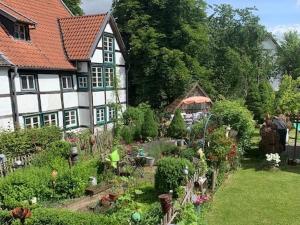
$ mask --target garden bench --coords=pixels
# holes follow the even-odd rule
[[[100,184],[99,185],[93,186],[91,186],[85,189],[85,193],[90,196],[92,196],[105,191],[111,188],[113,186],[111,185],[104,185],[104,186]]]

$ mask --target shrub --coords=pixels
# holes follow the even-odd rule
[[[124,126],[123,127],[121,133],[122,139],[126,142],[124,143],[129,144],[133,142],[135,133],[135,128],[133,127],[131,127],[127,125],[126,125]]]
[[[145,138],[152,137],[153,138],[158,136],[158,124],[155,117],[154,113],[151,109],[147,109],[144,114],[144,122],[142,126],[142,134],[143,138]]]
[[[183,150],[180,152],[180,157],[183,158],[187,159],[192,162],[194,157],[197,157],[198,155],[196,150],[192,148],[188,148]]]
[[[189,177],[193,176],[195,169],[192,163],[186,159],[169,157],[167,157],[160,160],[159,161],[157,165],[157,168],[155,176],[155,188],[158,193],[168,193],[170,189],[175,191],[180,185],[183,185],[184,180],[185,182],[186,177],[183,173],[183,171],[187,165],[189,172]]]
[[[168,129],[168,135],[173,138],[183,138],[186,134],[186,126],[184,121],[181,115],[181,113],[179,109],[177,109],[170,125]]]
[[[213,105],[212,112],[213,116],[212,119],[219,125],[230,125],[234,130],[238,131],[238,137],[240,138],[244,138],[253,134],[254,130],[254,124],[253,117],[252,113],[239,102],[237,101],[222,100],[222,101],[217,102]]]
[[[192,125],[190,138],[193,143],[196,139],[199,139],[203,137],[204,131],[205,121],[200,121]]]
[[[19,155],[23,155],[36,152],[41,149],[44,149],[48,147],[48,145],[55,141],[61,140],[61,132],[59,128],[49,126],[51,127],[46,127],[31,129],[25,129],[11,132],[7,131],[0,132],[0,153],[4,154],[10,157],[18,156]]]
[[[171,156],[178,155],[180,150],[179,149],[177,146],[171,143],[164,141],[160,140],[158,141],[154,141],[147,144],[144,148],[145,151],[148,155],[157,159],[161,158],[161,156]]]
[[[141,137],[142,125],[144,121],[144,112],[138,107],[128,107],[124,114],[123,113],[124,124],[127,125],[133,129],[134,137],[134,139],[140,139]]]
[[[206,153],[209,160],[218,164],[218,166],[220,162],[225,161],[227,156],[231,149],[232,144],[234,143],[232,139],[226,137],[225,133],[225,129],[222,127],[213,131],[208,137],[209,146],[206,150]]]

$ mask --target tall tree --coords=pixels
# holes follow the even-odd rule
[[[262,42],[268,35],[264,27],[259,22],[259,18],[253,14],[254,8],[236,9],[232,8],[232,6],[223,4],[224,5],[215,5],[213,9],[213,13],[209,20],[210,43],[213,75],[212,78],[215,88],[219,90],[221,95],[233,97],[246,97],[251,84],[256,82],[258,84],[262,80],[267,80],[272,73],[273,69],[273,58],[262,46]]]
[[[286,73],[290,75],[294,78],[296,78],[300,76],[300,39],[299,34],[295,31],[291,31],[284,34],[284,38],[279,49],[278,54],[278,64],[280,69],[282,73]]]
[[[205,86],[210,87],[209,77],[210,73],[205,66],[205,56],[208,55],[208,38],[205,9],[205,3],[201,0],[127,0],[115,0],[113,4],[113,12],[123,37],[125,43],[130,52],[128,62],[130,66],[129,75],[129,91],[130,103],[135,105],[141,102],[146,101],[155,107],[162,107],[168,104],[183,93],[189,84],[194,81],[200,81]]]
[[[83,15],[83,9],[82,11],[80,4],[81,6],[81,0],[63,0],[66,5],[74,15]]]

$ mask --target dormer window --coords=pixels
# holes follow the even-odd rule
[[[15,26],[14,32],[14,36],[16,39],[25,40],[29,40],[28,30],[28,26],[23,24],[16,23]]]

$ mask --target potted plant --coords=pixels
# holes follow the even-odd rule
[[[266,159],[268,168],[274,170],[278,169],[279,165],[280,161],[281,163],[280,157],[278,153],[272,154],[274,153],[269,153],[271,154],[266,154]]]
[[[199,215],[201,210],[201,205],[209,200],[209,197],[206,195],[193,195],[192,197],[192,201],[194,205],[195,209],[195,210]]]
[[[109,192],[109,197],[112,202],[115,202],[118,198],[118,193],[119,181],[117,178],[112,180],[112,186],[110,194]]]
[[[16,219],[19,219],[21,223],[21,224],[25,224],[25,221],[26,219],[31,217],[32,215],[31,211],[27,208],[18,207],[14,209],[11,212],[11,216]]]

